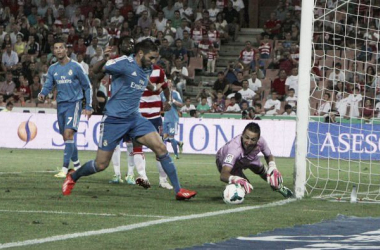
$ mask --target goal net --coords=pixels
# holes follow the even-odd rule
[[[357,200],[362,201],[380,201],[380,114],[378,110],[380,106],[380,69],[379,65],[380,13],[380,1],[372,0],[314,0],[314,16],[312,22],[312,59],[310,73],[310,86],[307,153],[306,158],[306,194],[312,197],[341,200],[349,200],[354,186],[357,190]]]

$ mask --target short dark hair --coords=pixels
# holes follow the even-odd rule
[[[247,124],[243,131],[243,135],[247,129],[248,130],[252,132],[257,133],[259,136],[260,138],[261,131],[260,126],[256,123],[252,122],[248,124]]]
[[[13,106],[13,102],[9,101],[6,103],[6,107]]]
[[[135,45],[135,51],[136,55],[139,51],[143,51],[144,54],[146,54],[152,51],[158,51],[158,48],[156,44],[150,39],[146,39],[140,42]]]
[[[66,48],[66,43],[64,39],[61,37],[56,37],[54,40],[54,44],[59,43],[63,43],[65,46]]]
[[[290,109],[292,109],[292,106],[288,104],[287,103],[284,107],[285,110]]]

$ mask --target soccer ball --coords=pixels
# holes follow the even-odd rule
[[[242,188],[240,184],[231,184],[227,185],[223,193],[223,201],[228,204],[241,204],[244,200],[245,195],[245,191],[243,187]]]

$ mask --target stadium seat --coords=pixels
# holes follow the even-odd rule
[[[279,69],[267,69],[266,72],[266,79],[273,80],[277,78],[279,73]]]

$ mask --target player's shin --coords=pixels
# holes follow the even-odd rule
[[[62,172],[63,170],[66,174],[67,173],[71,157],[72,157],[74,150],[74,141],[72,140],[67,140],[66,142],[65,140],[65,145],[63,161],[63,165]]]
[[[74,166],[74,170],[76,170],[81,166],[78,155],[78,151],[76,142],[74,140],[74,147],[73,152],[71,157],[71,161],[72,161]]]
[[[115,174],[115,175],[120,177],[121,176],[120,169],[120,153],[121,155],[120,145],[118,145],[115,149],[112,156],[112,161]]]
[[[158,156],[158,158],[165,172],[168,176],[171,182],[174,187],[175,192],[178,193],[180,190],[181,189],[177,173],[176,168],[173,162],[171,157],[170,157],[169,153],[164,154],[166,155]]]
[[[72,179],[76,182],[78,179],[84,176],[88,176],[93,174],[97,172],[99,172],[99,170],[96,164],[95,160],[91,160],[86,163],[76,171],[71,174]]]
[[[134,153],[134,160],[137,172],[138,172],[139,176],[143,178],[143,179],[147,179],[146,171],[145,166],[146,168],[146,162],[144,153],[140,152],[142,153]]]

